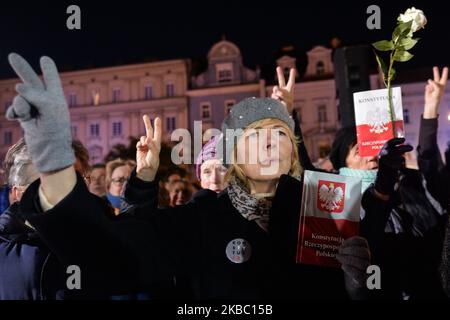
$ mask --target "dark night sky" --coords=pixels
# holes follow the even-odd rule
[[[336,36],[342,39],[344,44],[366,43],[389,38],[395,25],[395,20],[399,13],[412,6],[424,10],[429,22],[425,29],[416,34],[423,39],[410,51],[416,55],[411,61],[403,64],[402,68],[426,67],[434,65],[450,64],[450,20],[443,1],[328,1],[312,0],[312,4],[304,0],[263,2],[235,1],[189,1],[177,2],[168,0],[150,1],[97,1],[93,2],[67,1],[48,2],[38,1],[28,5],[22,2],[7,0],[0,4],[1,43],[0,48],[0,79],[13,76],[6,59],[8,52],[15,51],[32,61],[33,66],[37,66],[38,56],[47,55],[53,57],[62,70],[143,62],[153,58],[159,59],[184,58],[205,59],[209,48],[225,34],[227,39],[234,42],[241,48],[245,64],[251,67],[268,63],[277,49],[286,44],[292,44],[298,52],[304,53],[316,44],[328,45],[331,38]],[[78,4],[82,11],[82,31],[70,31],[66,29],[66,7],[71,4]],[[374,3],[381,7],[382,29],[373,31],[366,28],[366,7]]]

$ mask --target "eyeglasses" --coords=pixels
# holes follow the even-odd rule
[[[127,177],[121,177],[119,178],[111,179],[111,182],[115,184],[121,184],[125,183],[128,179]]]
[[[93,176],[89,177],[91,183],[96,183],[94,182],[103,183],[104,185],[105,181],[105,176],[95,177],[96,176],[92,177]]]

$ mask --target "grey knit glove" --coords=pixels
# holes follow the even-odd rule
[[[24,131],[25,140],[33,162],[39,172],[43,173],[60,170],[74,164],[75,160],[74,153],[71,145],[72,141],[69,112],[56,66],[52,59],[48,57],[41,57],[40,62],[43,75],[43,82],[25,60],[17,54],[11,53],[8,58],[11,66],[24,83],[16,84],[16,90],[19,94],[14,99],[13,103],[6,112],[6,118],[10,120],[18,120]]]
[[[346,289],[350,297],[355,300],[367,298],[368,293],[367,284],[366,284],[368,276],[366,272],[368,267],[370,264],[370,250],[367,241],[361,237],[355,236],[345,240],[341,246],[339,252],[336,256],[336,259],[341,263],[341,267],[344,272]]]

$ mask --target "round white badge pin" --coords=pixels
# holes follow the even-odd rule
[[[229,242],[226,248],[226,255],[229,260],[234,263],[243,263],[249,260],[252,251],[250,243],[244,239],[239,238],[233,240]]]

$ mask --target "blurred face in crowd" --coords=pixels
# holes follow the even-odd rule
[[[10,195],[9,199],[10,203],[19,202],[21,199],[28,186],[13,186],[10,192],[11,192]]]
[[[11,191],[9,199],[11,203],[20,201],[29,184],[21,186],[16,185],[11,188]],[[33,165],[28,165],[24,174],[27,177],[30,184],[36,180],[39,179],[39,174],[38,172]]]
[[[173,206],[185,204],[189,199],[189,190],[186,182],[182,180],[176,180],[169,183],[168,184],[166,188],[168,189],[170,202],[169,206]]]
[[[165,187],[167,190],[168,192],[169,190],[169,185],[176,181],[178,181],[182,180],[181,176],[179,174],[175,173],[171,175],[167,178],[167,181]]]
[[[123,186],[130,176],[131,172],[131,168],[127,165],[122,166],[118,167],[113,171],[111,178],[111,183],[108,191],[111,195],[116,196],[120,196]]]
[[[9,203],[11,204],[20,200],[17,200],[15,193],[13,192],[13,188],[10,188],[8,196]]]
[[[105,180],[106,176],[106,169],[104,168],[95,168],[91,171],[90,176],[89,191],[94,194],[101,197],[102,196],[106,194],[106,184]]]
[[[346,159],[346,166],[351,169],[364,170],[373,170],[378,168],[378,160],[376,156],[366,157],[361,157],[359,154],[358,149],[358,145],[356,144],[351,147]]]
[[[200,177],[201,187],[204,189],[209,189],[218,193],[224,189],[224,179],[226,172],[226,168],[222,164],[220,160],[214,159],[205,161],[200,168]]]
[[[237,160],[247,179],[258,181],[269,181],[278,180],[282,174],[288,174],[291,168],[293,159],[293,145],[289,133],[290,129],[282,122],[278,120],[261,120],[254,128],[250,127],[244,131],[243,135],[239,140],[237,146],[238,154]],[[242,156],[243,149],[245,158],[240,160],[239,155]]]

